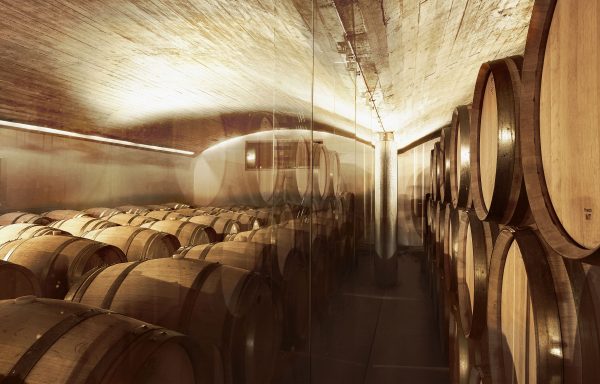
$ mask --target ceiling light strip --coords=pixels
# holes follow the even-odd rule
[[[0,120],[0,127],[5,127],[41,133],[57,135],[99,142],[136,148],[183,155],[193,155],[196,153],[190,151],[151,145],[138,143],[122,140],[109,138],[101,136],[84,134],[69,131],[26,124]]]

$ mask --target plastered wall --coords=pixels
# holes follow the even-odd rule
[[[189,201],[192,196],[192,159],[187,157],[50,135],[0,128],[0,211],[22,210],[41,211],[49,209],[68,208],[81,209],[97,206],[115,206],[127,203],[137,204],[165,202],[174,200]]]

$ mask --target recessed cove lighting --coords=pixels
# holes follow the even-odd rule
[[[0,120],[0,127],[5,127],[29,131],[75,138],[111,144],[157,151],[182,155],[194,155],[194,152],[190,151],[158,146],[144,144],[94,135],[83,134],[69,131],[32,125],[28,124],[18,123],[8,121]]]

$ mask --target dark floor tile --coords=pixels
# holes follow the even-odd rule
[[[388,300],[383,302],[382,309],[373,346],[370,364],[375,365],[429,366],[443,366],[447,364],[443,353],[431,307],[424,302],[401,302]]]
[[[366,379],[364,384],[444,384],[450,383],[448,370],[442,367],[438,369],[411,367],[371,367],[368,371]]]
[[[340,295],[333,298],[327,316],[318,324],[313,327],[312,338],[312,353],[319,356],[363,364],[367,364],[378,320],[378,315],[380,307],[380,301],[362,297]]]
[[[315,356],[309,361],[308,355],[295,353],[283,353],[279,360],[278,370],[273,379],[271,384],[328,384],[332,383],[363,384],[366,373],[366,365],[359,364],[332,359]]]

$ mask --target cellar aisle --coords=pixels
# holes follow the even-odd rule
[[[399,261],[399,283],[397,287],[385,289],[374,287],[372,259],[366,250],[361,251],[358,268],[345,280],[340,290],[332,299],[328,314],[313,327],[311,380],[309,382],[307,353],[286,353],[281,355],[274,383],[317,383],[373,384],[402,383],[439,384],[449,382],[447,360],[442,351],[425,275],[421,272],[419,259],[425,256],[419,247],[402,251]]]

